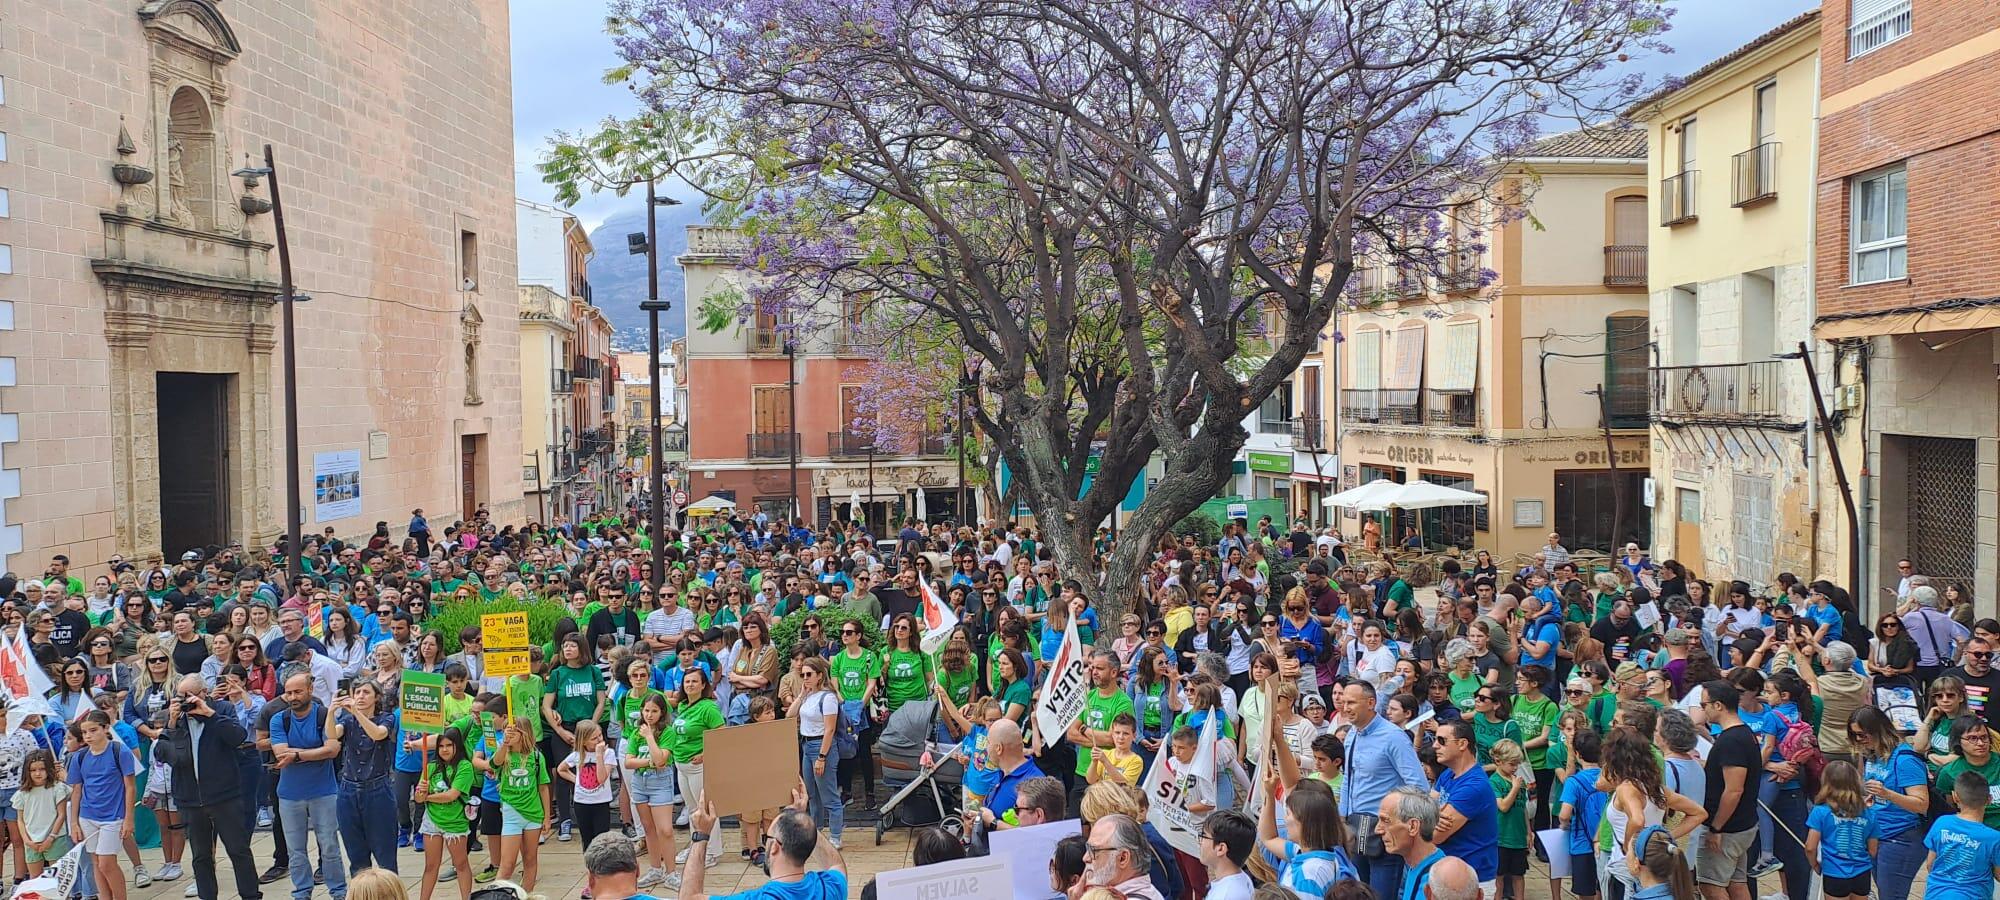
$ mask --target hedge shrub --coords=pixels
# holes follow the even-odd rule
[[[846,623],[852,621],[861,625],[864,645],[878,651],[887,644],[878,622],[865,622],[841,606],[831,605],[812,611],[822,620],[824,637],[835,646],[839,646],[839,630]],[[808,611],[798,610],[772,624],[771,638],[788,670],[792,651],[799,639]]]
[[[424,625],[426,630],[434,630],[440,634],[447,654],[455,654],[461,650],[459,632],[467,626],[479,626],[483,615],[527,611],[531,645],[540,646],[550,642],[557,622],[569,615],[566,608],[561,602],[542,600],[519,601],[508,599],[491,601],[445,602]]]

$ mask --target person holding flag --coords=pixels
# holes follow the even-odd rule
[[[1110,724],[1120,714],[1135,714],[1135,708],[1131,698],[1120,684],[1121,667],[1114,651],[1099,650],[1091,653],[1088,666],[1091,689],[1084,694],[1080,714],[1067,726],[1066,737],[1076,747],[1077,761],[1070,799],[1072,811],[1079,811],[1094,749],[1114,747]],[[1071,618],[1065,645],[1075,638],[1075,616],[1081,598],[1071,600]],[[1051,676],[1058,674],[1052,667]]]

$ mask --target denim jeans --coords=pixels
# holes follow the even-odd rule
[[[1807,900],[1813,874],[1801,840],[1806,834],[1806,821],[1810,808],[1802,785],[1796,784],[1779,786],[1771,810],[1778,825],[1774,838],[1774,853],[1784,865],[1780,879],[1784,892],[1792,900]]]
[[[257,832],[256,823],[257,813],[263,797],[262,787],[263,765],[260,755],[254,749],[247,752],[239,749],[238,753],[239,793],[245,832],[253,835]]]
[[[357,871],[375,865],[396,873],[398,829],[388,776],[384,776],[364,783],[340,782],[338,792],[338,817],[341,839],[350,862],[350,871]]]
[[[801,776],[806,786],[810,809],[817,827],[827,829],[834,840],[839,842],[844,828],[844,812],[839,781],[837,756],[830,756],[821,775],[814,776],[814,763],[818,760],[822,738],[803,738],[801,742]]]
[[[1908,900],[1912,884],[1929,852],[1922,843],[1927,830],[1920,824],[1913,824],[1897,836],[1880,838],[1876,857],[1875,886],[1878,900]]]
[[[344,900],[346,893],[346,870],[337,862],[341,858],[340,849],[337,795],[329,795],[302,800],[278,800],[278,813],[288,843],[289,868],[294,900],[310,900],[314,890],[314,870],[308,858],[307,838],[309,834],[318,845],[327,889],[334,900]]]

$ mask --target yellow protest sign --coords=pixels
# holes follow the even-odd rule
[[[530,652],[522,648],[520,650],[487,650],[484,654],[485,667],[484,674],[490,677],[508,677],[531,674]]]
[[[527,612],[523,611],[483,615],[480,620],[484,645],[489,648],[519,649],[529,647]]]

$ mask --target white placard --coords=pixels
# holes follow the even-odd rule
[[[954,900],[1013,900],[1015,892],[1012,858],[996,856],[976,857],[877,874],[877,896],[903,898],[950,898]]]
[[[1548,858],[1549,878],[1570,878],[1571,870],[1568,837],[1564,829],[1549,829],[1535,833]]]
[[[315,454],[313,460],[314,470],[315,522],[326,522],[362,515],[361,452],[351,450]]]
[[[1655,602],[1649,601],[1640,606],[1634,613],[1636,619],[1642,630],[1651,630],[1660,623],[1662,616]]]
[[[1045,746],[1064,736],[1071,724],[1075,722],[1085,708],[1089,686],[1086,661],[1073,616],[1067,624],[1060,648],[1050,664],[1034,712],[1034,721]]]
[[[1049,893],[1046,862],[1054,857],[1056,844],[1065,837],[1081,834],[1081,820],[1067,819],[1038,825],[988,832],[988,840],[991,857],[1006,857],[1012,859],[1015,897],[1035,897]]]

